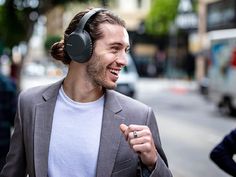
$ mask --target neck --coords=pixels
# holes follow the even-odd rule
[[[94,101],[100,98],[103,94],[103,89],[101,86],[97,86],[91,83],[91,82],[88,78],[85,71],[86,68],[84,67],[80,67],[82,68],[76,68],[76,70],[74,70],[70,68],[66,77],[63,83],[63,87],[64,91],[68,97],[70,97],[72,100],[80,102],[89,102]]]

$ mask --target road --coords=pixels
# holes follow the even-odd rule
[[[169,162],[169,165],[175,177],[229,177],[226,173],[222,172],[218,167],[209,160],[209,152],[222,138],[226,134],[232,129],[235,128],[236,118],[232,118],[220,114],[212,103],[202,97],[197,90],[196,83],[192,83],[183,81],[152,79],[141,79],[138,85],[137,99],[149,105],[153,108],[156,115],[163,146]]]

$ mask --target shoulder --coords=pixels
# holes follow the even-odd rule
[[[212,158],[214,158],[214,155],[217,153],[224,151],[228,151],[230,150],[231,152],[235,152],[236,148],[236,129],[233,130],[228,134],[225,136],[224,137],[222,141],[214,147],[211,154]]]
[[[112,91],[108,91],[112,93],[110,94],[113,94],[113,98],[114,97],[118,100],[122,107],[122,108],[127,109],[135,108],[136,110],[139,109],[147,109],[151,108],[147,105],[137,100],[122,94],[116,91],[110,90]]]
[[[32,106],[33,105],[36,103],[38,103],[42,101],[43,101],[42,96],[43,92],[50,86],[38,86],[34,87],[21,91],[19,95],[18,100],[21,106],[30,105]]]
[[[132,124],[132,123],[139,124],[145,124],[149,121],[155,117],[153,111],[151,107],[139,101],[132,98],[126,96],[115,91],[111,91],[113,90],[109,91],[108,91],[110,96],[109,97],[110,101],[112,98],[113,102],[109,101],[109,102],[114,105],[115,103],[117,108],[118,106],[120,109],[120,113],[119,111],[118,115],[126,119],[127,123]],[[108,102],[107,106],[111,107]]]
[[[1,74],[0,75],[0,90],[2,91],[15,92],[16,90],[16,85],[14,81],[12,79],[5,76]]]
[[[61,85],[62,81],[61,80],[55,83],[41,86],[39,86],[34,87],[21,91],[21,93],[19,95],[20,100],[26,102],[32,102],[30,103],[43,101],[48,98],[52,97],[57,96],[59,89]]]
[[[33,96],[40,94],[41,94],[51,86],[49,85],[43,85],[41,86],[35,86],[21,91],[20,94],[22,97],[26,97]]]
[[[234,137],[235,137],[236,140],[236,129],[235,129],[233,130],[232,130],[230,134]]]
[[[225,136],[224,140],[228,142],[232,142],[232,144],[236,144],[236,129],[232,130],[229,134]]]

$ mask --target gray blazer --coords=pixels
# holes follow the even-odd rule
[[[22,92],[19,97],[17,114],[15,120],[14,132],[12,136],[10,148],[7,158],[7,162],[0,175],[0,177],[24,177],[28,175],[31,177],[47,177],[48,165],[48,158],[50,138],[54,110],[57,96],[63,80],[48,86],[42,86],[33,88]],[[167,166],[167,161],[161,145],[159,134],[154,114],[151,108],[137,101],[111,90],[106,90],[105,95],[105,101],[101,135],[97,167],[97,177],[132,177],[139,176],[140,172],[140,161],[136,153],[131,150],[120,131],[119,126],[121,123],[130,124],[139,124],[148,125],[152,132],[158,153],[158,160],[155,168],[151,175],[153,177],[168,177],[172,176]]]

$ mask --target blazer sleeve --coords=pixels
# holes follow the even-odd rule
[[[227,173],[233,176],[236,176],[236,164],[234,160],[233,159],[233,155],[236,154],[236,129],[234,129],[230,134],[226,135],[220,143],[214,147],[212,151],[210,152],[210,156],[211,160],[223,170]]]
[[[155,116],[153,110],[149,107],[147,122],[147,125],[150,129],[152,133],[153,138],[157,149],[158,155],[158,156],[155,168],[154,169],[151,173],[150,177],[172,177],[172,174],[168,167],[168,164],[166,156],[162,148],[159,132]]]
[[[0,177],[25,177],[26,175],[26,163],[24,147],[23,138],[22,122],[20,114],[20,97],[18,100],[18,107],[17,112],[15,117],[14,126],[14,130],[11,139],[10,148],[8,154],[7,153],[6,163],[1,172]]]

